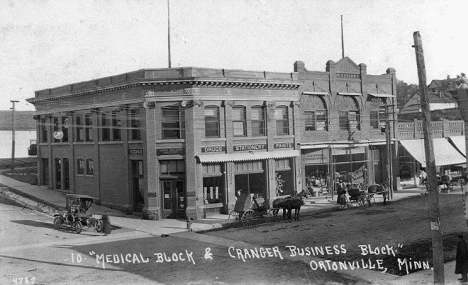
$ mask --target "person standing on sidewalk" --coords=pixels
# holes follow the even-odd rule
[[[106,235],[110,234],[112,230],[112,225],[110,224],[109,217],[107,215],[103,215],[102,218],[103,229],[103,233]]]
[[[463,282],[467,282],[468,281],[467,277],[468,273],[468,245],[463,236],[462,234],[458,235],[459,240],[458,240],[456,256],[456,263],[455,274],[461,274],[461,278],[457,280],[459,280]]]

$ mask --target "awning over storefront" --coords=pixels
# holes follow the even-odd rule
[[[381,94],[373,93],[369,93],[367,94],[375,97],[386,98],[391,98],[395,97],[395,95],[387,94]]]
[[[328,95],[328,92],[324,92],[312,91],[304,91],[303,94],[306,95],[317,95],[324,96]]]
[[[205,155],[197,155],[201,163],[205,163],[226,162],[259,160],[270,159],[274,159],[295,157],[300,155],[299,150],[286,150],[282,151],[262,152],[231,154]]]
[[[435,138],[433,139],[435,162],[436,166],[453,165],[464,163],[466,162],[466,158],[461,154],[444,138]],[[426,166],[425,154],[424,139],[418,139],[416,140],[401,140],[400,142],[407,151],[424,167]]]
[[[339,92],[336,94],[340,95],[345,96],[362,96],[362,93],[346,92]]]
[[[340,143],[331,143],[327,144],[323,143],[315,144],[301,144],[300,147],[302,149],[312,149],[331,148],[335,149],[346,148],[350,148],[361,147],[371,145],[385,145],[387,141],[378,141],[362,140],[362,141],[350,143],[344,143],[346,142]],[[393,140],[391,143],[394,144]]]
[[[448,137],[449,141],[453,142],[452,143],[456,148],[456,149],[464,155],[466,156],[466,151],[465,136],[451,136],[453,137]]]

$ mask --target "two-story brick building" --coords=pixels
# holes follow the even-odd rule
[[[35,105],[38,137],[39,184],[48,185],[52,188],[99,197],[103,204],[133,212],[142,212],[147,218],[156,219],[189,215],[199,219],[210,212],[228,213],[233,207],[237,193],[241,190],[257,195],[259,201],[270,201],[280,195],[289,195],[303,188],[306,181],[306,174],[315,173],[325,174],[348,171],[358,179],[364,165],[369,169],[367,177],[370,181],[381,181],[384,175],[381,170],[385,138],[380,133],[382,106],[395,91],[395,72],[390,68],[385,75],[367,75],[365,65],[356,66],[348,57],[336,63],[329,61],[325,72],[308,72],[301,62],[296,62],[294,73],[284,73],[200,68],[190,67],[144,70],[38,91],[29,101]]]

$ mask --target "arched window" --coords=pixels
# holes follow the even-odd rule
[[[93,175],[94,173],[94,163],[93,159],[86,159],[86,174],[89,175]]]
[[[341,101],[339,115],[339,124],[340,130],[360,130],[360,114],[358,104],[355,98],[351,96],[341,96]]]
[[[303,103],[304,116],[305,128],[306,131],[315,131],[328,130],[328,116],[327,107],[325,102],[322,96],[304,96]]]

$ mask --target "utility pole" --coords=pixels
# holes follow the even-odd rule
[[[430,225],[432,240],[434,279],[434,284],[444,284],[443,241],[440,226],[440,220],[439,197],[438,187],[436,175],[436,169],[433,144],[431,119],[428,98],[426,80],[426,74],[424,56],[421,37],[418,31],[413,33],[415,50],[421,98],[422,120],[422,124],[424,137],[427,178],[427,188],[429,195],[429,205]]]
[[[11,168],[12,172],[14,170],[15,154],[15,103],[16,103],[20,102],[16,100],[10,100],[10,101],[12,104],[12,143],[12,155]]]
[[[388,108],[394,106],[392,105],[388,105],[387,102],[387,98],[385,101],[385,128],[386,144],[387,164],[387,168],[388,184],[387,186],[389,190],[389,200],[393,200],[393,158],[392,153],[391,138],[390,127],[389,112]]]

